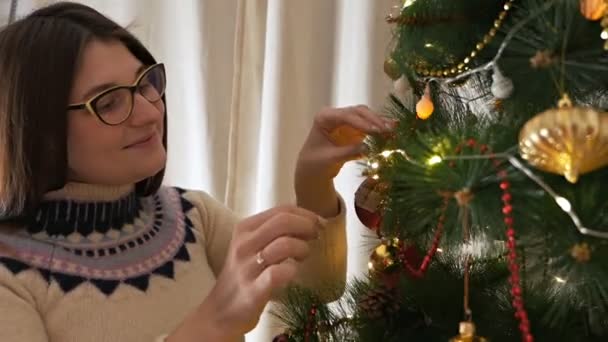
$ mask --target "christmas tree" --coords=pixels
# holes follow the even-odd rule
[[[359,218],[381,241],[371,250],[369,278],[353,280],[339,304],[324,305],[321,294],[299,289],[289,291],[276,314],[289,326],[275,341],[608,341],[608,87],[608,0],[406,0],[386,20],[394,29],[394,40],[384,66],[386,73],[396,84],[387,101],[386,114],[400,120],[395,134],[366,137],[371,150],[361,168],[367,178],[356,193],[356,207]]]

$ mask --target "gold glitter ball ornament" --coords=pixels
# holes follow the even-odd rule
[[[590,172],[608,165],[608,113],[601,113],[592,108],[573,106],[566,94],[557,108],[548,110],[539,114],[527,122],[519,133],[519,147],[521,156],[535,167],[541,170],[562,175],[571,183],[576,183],[580,175]]]
[[[459,335],[454,337],[449,340],[451,342],[488,342],[487,338],[481,337],[476,335],[476,330],[474,322],[465,321],[460,323],[459,330]]]
[[[570,253],[571,256],[580,263],[586,263],[590,261],[591,259],[591,249],[587,243],[583,242],[584,243],[576,244],[571,248]]]
[[[401,77],[402,73],[399,65],[393,58],[389,58],[385,60],[384,65],[384,70],[385,74],[389,76],[393,81],[397,80]]]
[[[398,253],[403,243],[397,238],[392,238],[384,241],[373,250],[370,256],[368,264],[368,268],[371,273],[381,273],[388,272],[394,269],[394,267],[398,265]]]

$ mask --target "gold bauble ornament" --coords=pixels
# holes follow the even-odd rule
[[[384,71],[393,81],[397,80],[401,77],[402,73],[398,64],[393,58],[389,58],[385,60],[384,65]]]
[[[586,263],[590,261],[591,259],[591,249],[587,243],[583,242],[584,243],[576,244],[571,248],[570,253],[571,256],[580,263]]]
[[[401,241],[397,238],[393,238],[391,239],[383,240],[381,244],[376,247],[372,252],[369,259],[368,266],[370,273],[383,273],[392,270],[394,266],[398,264],[398,252],[402,245]]]
[[[580,0],[580,10],[582,15],[587,19],[593,21],[599,20],[605,15],[608,8],[608,3],[604,0]]]
[[[608,165],[608,113],[601,113],[591,108],[573,106],[566,94],[560,102],[559,108],[551,109],[539,114],[527,122],[519,133],[519,147],[521,156],[532,165],[541,170],[562,175],[571,183],[576,183],[580,175],[587,173]]]
[[[476,331],[475,324],[469,321],[465,321],[460,323],[459,330],[459,335],[454,337],[449,340],[451,342],[485,342],[489,341],[486,338],[475,335]]]

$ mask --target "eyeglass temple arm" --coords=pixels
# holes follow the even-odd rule
[[[85,109],[86,107],[86,103],[79,103],[81,104],[76,104],[68,105],[68,109]]]

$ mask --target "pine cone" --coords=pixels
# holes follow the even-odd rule
[[[394,289],[389,289],[384,286],[380,286],[370,290],[360,298],[358,306],[360,311],[366,316],[372,319],[378,319],[385,318],[397,312],[400,308],[397,291]]]

